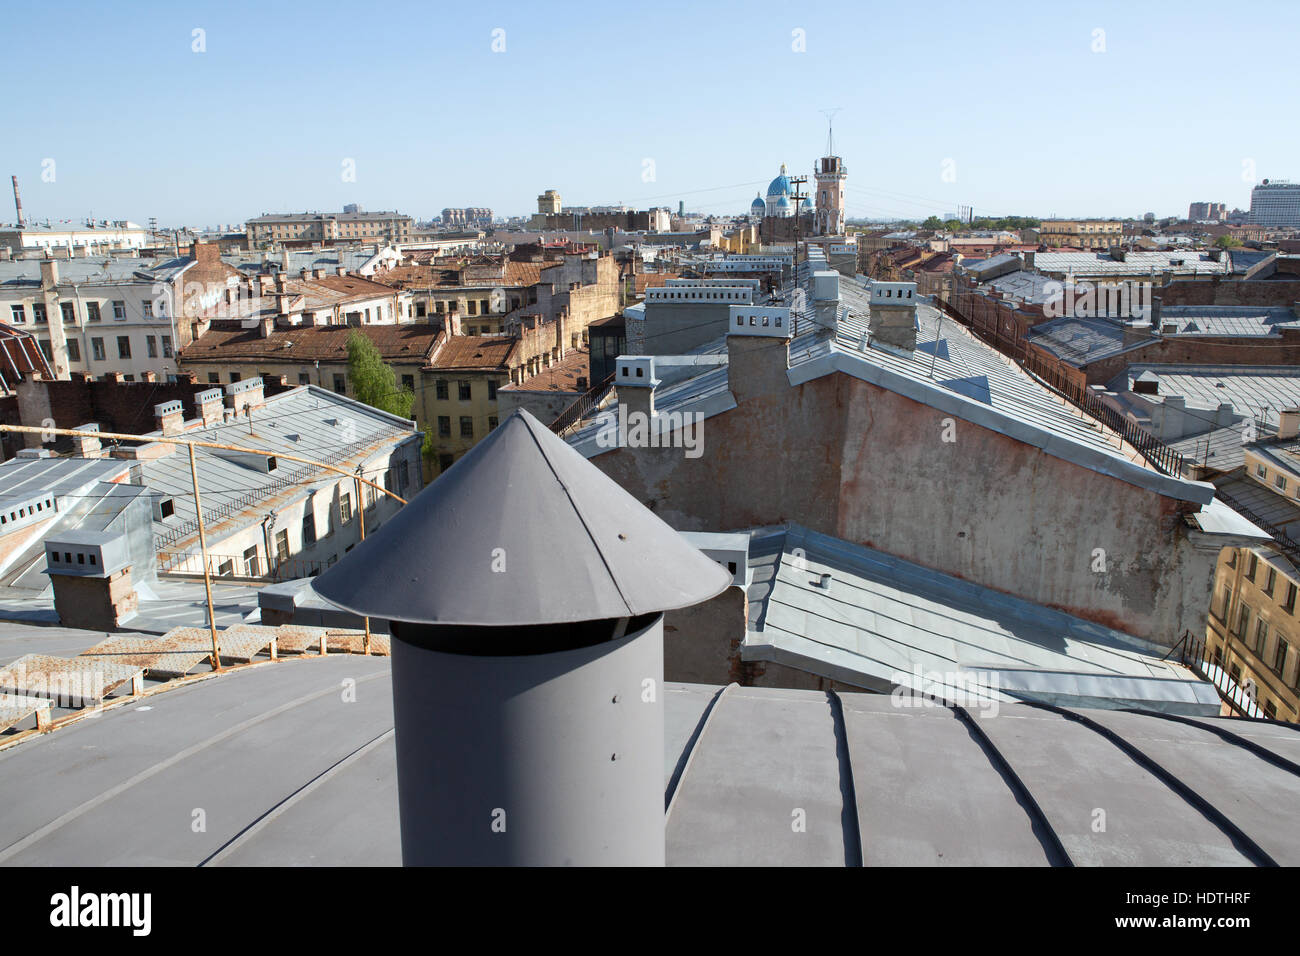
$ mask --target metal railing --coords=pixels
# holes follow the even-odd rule
[[[311,466],[302,466],[289,471],[280,472],[277,468],[276,477],[265,486],[244,493],[203,511],[204,524],[210,525],[265,502],[268,497],[288,488],[305,483],[322,470]],[[197,516],[170,528],[164,533],[155,536],[155,550],[161,553],[178,541],[198,532],[199,522]],[[374,440],[353,443],[328,454],[321,459],[322,463],[334,465],[360,455],[373,445]]]
[[[268,582],[291,580],[319,575],[327,568],[325,562],[299,558],[286,558],[278,561],[268,570],[264,570],[264,561],[260,553],[251,568],[242,555],[224,555],[209,553],[207,570],[213,580],[230,579],[254,580]],[[202,576],[204,572],[202,551],[160,551],[157,556],[159,571],[167,574]]]
[[[1291,538],[1284,529],[1268,521],[1227,492],[1220,488],[1216,490],[1216,495],[1234,510],[1265,531],[1269,533],[1278,549],[1294,562],[1300,564],[1300,543]]]
[[[1187,631],[1167,656],[1177,653],[1179,661],[1198,677],[1212,684],[1216,689],[1220,698],[1229,708],[1234,716],[1257,719],[1263,716],[1250,689],[1239,684],[1225,671],[1221,659],[1210,655],[1207,638],[1193,638]]]
[[[571,426],[587,417],[592,411],[598,408],[614,385],[615,375],[611,373],[568,406],[549,426],[553,434],[562,435]]]
[[[1063,374],[1059,367],[1030,351],[1022,338],[1003,335],[997,327],[997,321],[981,323],[968,318],[953,303],[939,303],[938,307],[1000,353],[1011,359],[1027,374],[1118,435],[1153,467],[1165,474],[1181,477],[1186,463],[1184,456],[1145,429],[1110,406],[1093,394],[1086,384],[1081,384]]]

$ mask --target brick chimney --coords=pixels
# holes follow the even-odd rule
[[[659,382],[654,375],[654,356],[621,356],[616,359],[615,380],[617,400],[621,408],[626,408],[629,415],[634,412],[639,412],[652,419],[655,413],[655,390]]]
[[[172,400],[155,405],[154,410],[156,428],[161,431],[164,436],[171,436],[183,432],[183,403],[179,400]]]
[[[728,358],[728,387],[738,403],[750,398],[782,391],[788,387],[789,341],[792,322],[789,308],[766,306],[731,306],[729,310],[729,324],[727,340]]]
[[[869,328],[873,345],[891,351],[910,354],[916,349],[916,284],[908,282],[873,282],[871,286],[871,297],[869,309]]]
[[[1280,411],[1277,435],[1279,439],[1292,440],[1300,436],[1300,408],[1290,407]]]
[[[116,631],[124,620],[138,610],[138,597],[133,586],[126,538],[123,532],[74,531],[48,537],[45,542],[47,572],[54,590],[55,609],[63,626],[94,631]]]
[[[104,457],[101,441],[98,437],[89,437],[77,436],[72,438],[74,456],[84,458],[100,458]],[[76,426],[75,430],[100,432],[99,424],[95,423],[89,423]]]
[[[264,405],[263,384],[260,376],[235,382],[226,385],[226,393],[231,397],[231,407],[236,415],[242,413],[246,407],[255,409]]]
[[[222,422],[224,405],[222,391],[218,388],[213,388],[198,393],[193,397],[204,427],[216,425]]]

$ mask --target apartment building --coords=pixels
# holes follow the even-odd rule
[[[519,344],[515,338],[500,336],[451,335],[444,330],[438,334],[429,363],[424,372],[425,382],[417,397],[421,410],[419,417],[431,436],[437,474],[445,471],[462,455],[500,423],[497,390],[512,380],[510,361]]]
[[[128,221],[91,220],[79,225],[26,224],[9,227],[0,227],[0,249],[8,248],[13,256],[27,251],[38,254],[71,251],[78,255],[108,255],[142,249],[151,243],[149,231],[144,227]]]
[[[1038,228],[1021,229],[1022,239],[1028,243],[1040,243],[1049,247],[1103,248],[1120,244],[1123,238],[1123,222],[1116,220],[1043,220]]]
[[[262,248],[270,244],[348,241],[381,241],[389,244],[409,241],[414,228],[414,219],[395,211],[367,212],[349,207],[349,210],[336,213],[311,213],[265,214],[247,221],[246,226],[249,244],[253,248]]]
[[[1261,226],[1300,228],[1300,183],[1293,183],[1283,180],[1264,180],[1261,184],[1252,188],[1249,223]]]

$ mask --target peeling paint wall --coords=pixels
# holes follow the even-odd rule
[[[894,393],[838,373],[795,387],[772,388],[753,352],[742,375],[735,354],[732,377],[750,380],[735,390],[738,408],[703,421],[703,455],[691,461],[680,448],[614,449],[595,456],[592,461],[678,530],[728,530],[790,521],[1162,644],[1175,644],[1184,631],[1204,633],[1216,549],[1193,544],[1176,501],[1048,455],[1001,434],[961,420],[951,421],[951,441],[943,441],[947,415]]]

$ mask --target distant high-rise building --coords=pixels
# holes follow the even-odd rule
[[[1220,221],[1226,217],[1226,207],[1225,203],[1201,202],[1194,202],[1189,205],[1188,220],[1193,221]]]
[[[1266,180],[1252,189],[1249,222],[1253,224],[1278,227],[1300,227],[1300,185],[1283,180]]]

